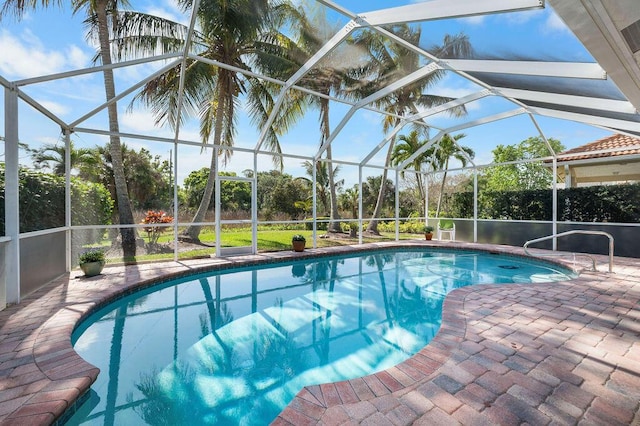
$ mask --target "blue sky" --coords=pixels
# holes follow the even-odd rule
[[[466,33],[476,51],[508,56],[525,55],[549,60],[594,61],[547,4],[544,10],[423,23],[421,46],[427,47],[440,42],[445,34]],[[0,75],[11,81],[91,66],[94,49],[93,44],[86,39],[81,13],[73,17],[68,10],[50,9],[45,11],[29,12],[20,23],[8,16],[0,24]],[[27,93],[67,122],[72,122],[105,101],[101,75],[97,74],[24,87]],[[537,134],[536,128],[526,115],[466,130],[462,143],[475,149],[477,164],[485,164],[491,161],[491,151],[497,144],[514,144]],[[357,112],[337,137],[333,145],[334,157],[358,162],[383,138],[380,114],[362,110]],[[607,136],[610,132],[584,125],[561,120],[539,117],[538,121],[546,136],[558,139],[570,148]],[[285,152],[310,156],[317,148],[319,140],[317,111],[310,110],[299,124],[280,140]],[[29,108],[20,106],[20,140],[34,147],[59,140],[59,127]],[[155,126],[151,114],[139,108],[126,112],[130,97],[119,103],[121,131],[172,137],[173,131]],[[446,126],[513,109],[515,105],[504,100],[491,97],[468,105],[468,116],[462,120],[452,120],[442,115],[430,118],[434,126]],[[480,90],[472,82],[450,73],[430,92],[446,96],[461,96]],[[209,154],[203,155],[198,147],[179,147],[179,181],[190,171],[209,165]],[[161,2],[135,1],[132,6],[143,11],[182,21],[187,20],[172,3],[166,0]],[[117,89],[122,90],[136,83],[159,65],[144,65],[116,72]],[[247,115],[243,110],[239,113],[236,146],[250,148],[255,147],[258,131],[251,126]],[[340,0],[340,4],[355,13],[409,3],[405,1],[374,0],[370,1]],[[125,139],[125,144],[137,149],[144,146],[166,158],[174,145]],[[238,172],[252,166],[251,156],[236,153],[227,169]],[[78,146],[94,146],[105,142],[105,138],[87,134],[77,134],[73,139]],[[181,139],[198,140],[198,122],[194,120],[186,124],[180,135]],[[331,125],[335,128],[349,107],[332,102]],[[80,126],[106,129],[106,113],[99,113]],[[342,174],[349,186],[357,181],[357,168],[344,166]],[[286,171],[295,175],[302,175],[299,159],[286,160]],[[258,164],[261,169],[270,169],[270,159],[261,157]],[[384,149],[371,163],[383,164]],[[379,169],[368,169],[372,175],[381,174]],[[4,127],[4,102],[0,119]],[[348,20],[342,16],[339,26]],[[336,14],[329,12],[332,19]]]

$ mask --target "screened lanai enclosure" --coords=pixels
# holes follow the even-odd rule
[[[115,1],[73,10],[67,5],[5,1],[0,12],[0,82],[3,87],[3,233],[0,258],[4,263],[0,306],[14,302],[53,278],[78,266],[78,255],[92,249],[104,250],[110,263],[172,260],[291,249],[281,235],[304,234],[309,247],[422,237],[425,224],[436,228],[441,219],[454,220],[456,240],[521,246],[529,240],[573,230],[606,231],[616,239],[616,255],[639,257],[640,189],[636,172],[574,188],[565,181],[570,165],[602,161],[602,157],[583,158],[563,151],[613,135],[640,137],[640,8],[635,0],[507,0],[355,1],[182,0],[153,7],[134,1],[125,10]],[[539,248],[607,253],[608,244],[601,236],[579,235],[540,243]],[[603,149],[618,164],[638,164],[640,140],[635,145]]]

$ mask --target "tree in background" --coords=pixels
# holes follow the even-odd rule
[[[59,176],[64,176],[65,172],[65,146],[63,142],[62,144],[44,144],[41,148],[35,149],[28,149],[32,159],[35,169],[49,169],[55,174]],[[71,172],[75,171],[81,174],[96,166],[100,162],[95,149],[87,148],[76,148],[72,140],[70,143],[70,166]]]
[[[499,165],[483,169],[482,176],[484,190],[491,191],[542,189],[549,188],[553,181],[553,174],[551,168],[539,161],[529,161],[524,163]],[[513,162],[548,157],[552,155],[547,145],[542,137],[538,136],[529,138],[515,145],[498,145],[493,151],[493,163]],[[552,149],[557,153],[565,149],[562,143],[558,140],[549,137],[548,142]]]
[[[173,202],[173,189],[170,182],[171,171],[168,160],[163,161],[159,155],[152,156],[148,149],[142,148],[138,152],[121,143],[121,155],[125,169],[125,177],[128,183],[129,196],[133,207],[137,209],[169,209]],[[114,167],[111,146],[101,147],[96,148],[97,156],[100,160],[96,167],[83,169],[79,176],[89,181],[102,183],[109,189],[115,202],[118,202],[115,192]]]
[[[368,176],[362,185],[363,215],[372,215],[378,200],[381,189],[380,190],[383,175],[378,176]],[[384,197],[380,205],[381,215],[377,217],[388,216],[391,214],[395,205],[395,187],[392,181],[386,178],[383,192]]]
[[[324,147],[331,134],[330,119],[330,96],[347,95],[355,81],[351,76],[364,66],[359,62],[362,55],[350,43],[342,43],[324,57],[322,61],[307,71],[298,84],[327,96],[323,97],[299,92],[304,101],[301,106],[315,108],[319,111],[320,134],[320,148]],[[281,67],[279,77],[285,80],[300,68],[330,40],[339,28],[329,23],[323,9],[310,7],[306,2],[302,2],[294,11],[292,38],[285,41],[281,55],[289,61]],[[338,194],[340,183],[335,180],[338,167],[333,171],[326,173],[327,181],[322,190],[326,185],[328,205],[324,214],[330,217],[328,232],[341,232]],[[330,143],[325,150],[326,159],[328,166],[322,166],[332,170],[332,147]]]
[[[221,203],[220,208],[224,211],[236,211],[251,212],[251,186],[249,182],[245,182],[226,180],[222,179],[220,183],[221,191],[220,197]],[[209,169],[205,167],[196,171],[192,171],[184,180],[184,184],[185,204],[187,208],[193,210],[197,209],[206,187],[209,173]],[[220,172],[219,176],[228,176],[233,177],[237,176],[235,172]],[[210,204],[210,208],[214,205],[215,197],[215,190]]]
[[[359,202],[359,187],[356,183],[352,188],[348,188],[343,191],[339,194],[339,200],[341,208],[351,213],[351,217],[355,219],[358,218]]]
[[[120,29],[119,16],[119,5],[127,5],[126,0],[119,1],[115,0],[79,0],[72,3],[74,10],[74,14],[84,9],[87,17],[85,21],[89,30],[89,36],[96,37],[99,44],[99,50],[95,58],[107,66],[112,64],[111,51],[111,39],[114,31]],[[110,136],[110,144],[113,166],[115,196],[117,201],[119,224],[134,224],[133,215],[128,195],[127,184],[121,152],[117,106],[117,102],[112,102],[107,107]],[[22,0],[6,0],[0,10],[0,20],[6,13],[14,13],[17,18],[21,18],[26,8],[33,9],[39,6],[47,8],[50,4],[49,0],[34,1],[26,2]],[[136,233],[134,228],[120,228],[122,239],[122,246],[125,257],[134,257],[136,252]],[[103,71],[103,76],[106,100],[110,101],[116,97],[113,70],[106,67]],[[63,3],[59,2],[52,2],[55,6]]]
[[[469,160],[474,158],[475,154],[473,150],[468,147],[461,146],[456,142],[465,137],[465,133],[456,135],[452,138],[449,134],[445,134],[433,148],[434,169],[444,171],[439,194],[436,212],[436,218],[439,217],[449,164],[450,159],[454,158],[462,164],[462,168],[466,166]]]
[[[208,178],[202,198],[189,227],[180,235],[183,240],[198,242],[201,226],[197,224],[204,221],[213,196],[219,156],[225,162],[230,159],[237,129],[237,112],[242,96],[246,97],[246,108],[254,125],[264,128],[274,104],[273,96],[281,86],[241,73],[237,69],[250,70],[267,74],[272,71],[266,68],[282,64],[273,53],[277,51],[279,40],[272,29],[278,27],[286,17],[289,7],[282,7],[281,3],[262,0],[231,2],[213,1],[201,2],[197,12],[197,23],[191,51],[201,57],[233,66],[235,70],[191,58],[147,83],[134,100],[152,108],[157,124],[167,124],[176,130],[190,117],[200,117],[200,137],[204,146],[210,142],[220,150],[212,149]],[[160,26],[148,26],[145,21],[132,19],[115,38],[121,55],[134,57],[148,53],[171,53],[181,51],[186,42],[187,28],[180,24],[166,21]],[[283,134],[302,112],[295,99],[279,110],[276,119],[268,129],[265,139],[265,148],[280,154],[278,135]],[[179,0],[178,4],[188,9],[194,4],[189,0]],[[275,162],[281,161],[280,156],[273,156]]]
[[[317,209],[318,207],[318,203],[321,210],[319,216],[330,216],[333,208],[332,195],[332,187],[334,192],[338,188],[340,188],[344,182],[344,180],[337,180],[336,177],[340,170],[340,166],[336,166],[330,173],[331,162],[319,161],[315,163],[316,177],[316,189]],[[308,177],[309,185],[313,184],[312,183],[314,164],[310,161],[303,162],[303,166]],[[337,210],[337,203],[335,207]]]
[[[292,219],[298,219],[305,216],[309,212],[311,207],[311,187],[307,179],[303,178],[294,178],[290,175],[277,170],[273,170],[265,172],[258,172],[257,177],[257,200],[258,210],[262,220],[272,220],[279,214],[283,214]]]
[[[370,53],[372,64],[368,69],[369,74],[367,79],[369,83],[358,89],[359,94],[367,96],[378,91],[401,78],[409,75],[421,67],[423,58],[413,50],[407,48],[375,31],[363,31],[354,37],[354,43]],[[441,105],[453,99],[425,93],[427,89],[445,76],[444,70],[439,70],[413,83],[400,88],[389,95],[375,101],[372,105],[393,114],[384,116],[383,129],[385,133],[399,124],[403,116],[417,113],[419,108],[426,109]],[[457,58],[470,56],[471,48],[467,35],[459,34],[454,36],[445,35],[442,45],[430,47],[429,52],[440,58]],[[390,31],[414,45],[420,46],[421,29],[404,23],[391,26]],[[382,211],[385,198],[386,185],[381,185],[371,220],[366,231],[378,235],[377,220]],[[386,167],[390,166],[396,138],[390,139],[385,163]],[[446,110],[448,114],[458,117],[467,113],[463,105]],[[383,172],[382,181],[387,181],[387,168]]]
[[[396,166],[402,163],[408,159],[421,149],[428,143],[428,138],[420,140],[420,133],[417,129],[412,131],[407,135],[400,135],[392,153],[391,164]],[[425,150],[420,155],[416,156],[409,166],[416,172],[415,176],[418,194],[421,203],[424,207],[425,196],[426,198],[423,180],[423,173],[427,168],[433,164],[430,156],[434,151]],[[405,176],[404,169],[400,175],[403,179]],[[425,211],[425,217],[427,215]]]

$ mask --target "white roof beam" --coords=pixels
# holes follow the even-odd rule
[[[488,90],[483,90],[450,101],[422,112],[418,113],[408,117],[407,120],[409,122],[417,121],[426,117],[440,113],[445,111],[474,101],[493,94]]]
[[[495,0],[489,1],[467,0],[434,0],[427,2],[373,11],[358,15],[372,26],[422,21],[473,16],[544,8],[544,0]]]
[[[530,91],[526,90],[506,88],[495,87],[495,91],[502,95],[510,98],[570,106],[594,109],[633,114],[637,112],[634,106],[629,101],[614,100],[581,96],[554,93]]]
[[[356,111],[361,108],[386,96],[403,87],[421,79],[441,68],[438,64],[431,63],[388,85],[384,88],[372,94],[356,103],[345,115],[336,128],[332,131],[330,136],[320,148],[315,156],[316,159],[318,159],[343,128]]]
[[[22,86],[49,81],[56,80],[100,72],[105,70],[121,68],[141,64],[180,57],[183,55],[180,52],[176,53],[172,53],[151,57],[115,63],[99,66],[58,73],[42,76],[27,79],[17,80],[14,83],[18,86]]]
[[[523,114],[527,112],[524,108],[517,108],[517,109],[488,116],[472,121],[447,128],[445,131],[446,133],[450,133],[469,128],[493,122]]]
[[[589,79],[598,79],[602,80],[607,78],[606,71],[597,63],[550,62],[528,61],[492,60],[449,59],[448,59],[440,61],[440,63],[460,71],[471,72],[497,73],[523,75]]]
[[[378,100],[394,92],[399,89],[426,77],[436,71],[443,68],[435,63],[430,63],[425,66],[394,82],[388,85],[384,88],[376,92],[357,102],[355,106],[356,108],[360,108]]]
[[[184,86],[187,64],[188,55],[192,42],[197,16],[197,10],[199,9],[200,1],[196,0],[193,3],[189,26],[187,36],[183,48],[183,53],[181,61],[177,106],[178,116],[179,117],[184,104]],[[174,139],[177,144],[181,127],[181,120],[177,119],[175,127]]]
[[[461,98],[450,101],[438,106],[411,116],[400,122],[384,140],[377,146],[362,160],[361,165],[365,164],[378,153],[381,148],[393,137],[408,123],[414,122],[447,110],[481,98],[492,94],[487,90],[482,90],[482,91],[471,94]]]
[[[583,114],[551,109],[535,107],[529,107],[530,111],[536,114],[556,118],[574,121],[606,128],[611,131],[616,132],[619,130],[625,130],[631,132],[640,132],[640,123],[636,122]]]
[[[359,165],[362,166],[366,165],[392,138],[396,136],[406,123],[407,122],[403,121],[393,129],[390,133],[386,135],[380,143],[361,161]]]
[[[181,62],[181,60],[177,60],[158,70],[143,80],[117,95],[117,96],[104,103],[86,114],[75,121],[69,124],[69,127],[73,129],[74,127],[106,108],[111,104],[116,102],[139,88],[145,84],[149,81],[153,79],[167,71],[173,68]]]

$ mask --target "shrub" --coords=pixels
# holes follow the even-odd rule
[[[173,217],[168,215],[163,211],[157,211],[149,210],[144,218],[141,223],[148,225],[165,224],[173,222]],[[145,232],[147,232],[149,240],[149,245],[156,245],[161,233],[165,232],[169,228],[161,226],[147,226],[143,228]]]
[[[331,217],[316,217],[317,221],[327,221],[325,222],[317,222],[317,230],[326,231],[328,230],[328,226],[330,218]],[[305,219],[305,229],[308,230],[313,230],[313,220],[312,218],[310,219]]]
[[[306,240],[304,236],[300,234],[296,234],[292,236],[292,241],[297,241],[306,242]]]
[[[28,232],[65,226],[65,178],[51,174],[20,168],[19,173],[19,188],[20,232]],[[71,182],[71,213],[72,225],[103,225],[110,224],[114,203],[107,188],[103,184],[88,182],[72,177]],[[5,210],[4,201],[4,164],[0,164],[0,233],[5,234],[4,225]],[[102,231],[83,231],[83,244],[98,242],[102,235]]]
[[[96,262],[105,262],[105,253],[101,250],[93,249],[95,250],[90,250],[85,252],[80,255],[79,260],[80,265],[87,263]]]

